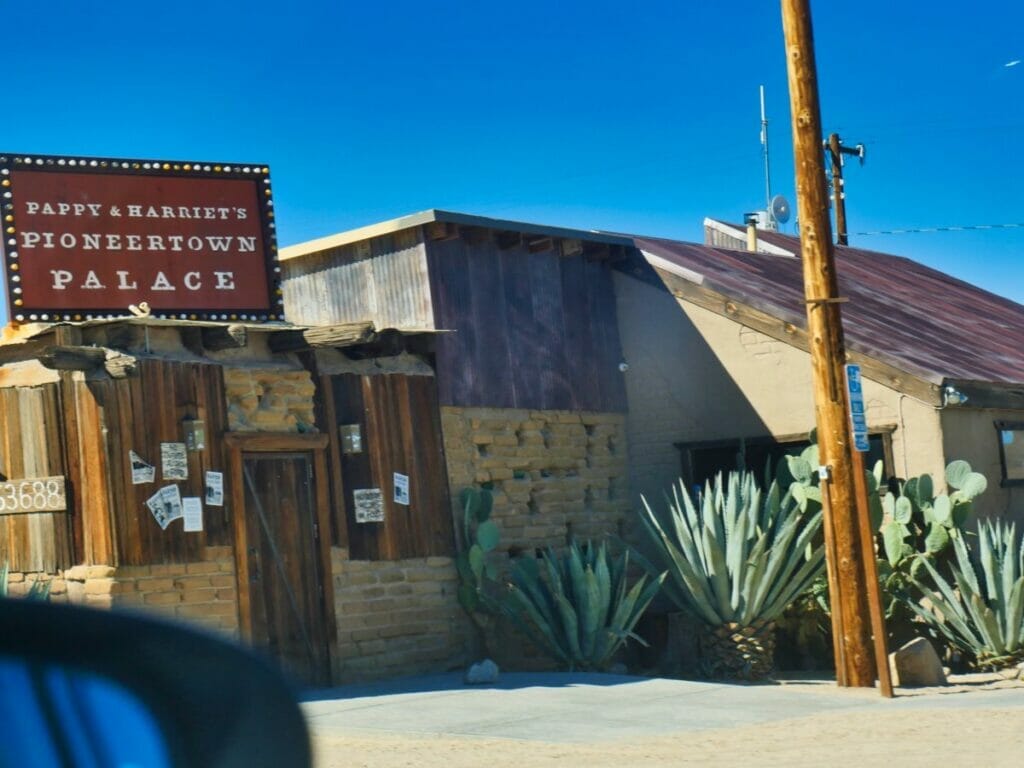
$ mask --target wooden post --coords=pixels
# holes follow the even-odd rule
[[[861,532],[856,505],[856,483],[865,481],[854,472],[851,454],[853,447],[844,369],[845,353],[836,276],[833,259],[817,85],[809,0],[781,0],[793,128],[797,197],[820,460],[826,476],[821,480],[826,544],[830,540],[835,544],[825,551],[836,583],[829,579],[834,631],[841,639],[841,658],[836,659],[838,682],[849,686],[874,687],[875,665],[869,616],[868,589],[878,590],[877,581],[867,581]]]
[[[837,133],[831,133],[827,143],[831,158],[831,163],[833,194],[833,203],[835,212],[836,228],[836,243],[840,245],[847,245],[848,241],[842,171],[842,150],[840,138]]]
[[[855,483],[858,519],[862,548],[862,555],[865,568],[865,577],[869,588],[867,593],[874,644],[874,653],[880,693],[883,697],[893,698],[892,678],[888,658],[888,642],[880,591],[875,548],[875,537],[871,524],[867,486],[865,479],[865,470],[862,453],[855,450],[851,452],[853,471],[857,479]]]

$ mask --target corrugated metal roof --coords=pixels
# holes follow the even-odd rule
[[[940,384],[944,378],[1019,384],[1024,382],[1024,306],[906,258],[852,247],[835,246],[836,266],[841,296],[850,300],[841,306],[845,335],[849,348]],[[654,238],[635,238],[636,245],[645,253],[681,268],[678,274],[711,290],[806,330],[800,240],[778,233],[759,231],[757,236],[798,256],[794,259]]]

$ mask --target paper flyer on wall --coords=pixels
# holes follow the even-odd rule
[[[407,506],[410,504],[409,481],[409,476],[397,472],[393,474],[394,491],[393,498],[395,503]]]
[[[356,523],[380,522],[384,521],[383,495],[380,489],[355,489],[353,495]]]
[[[184,520],[184,532],[197,532],[203,530],[203,510],[202,499],[198,497],[186,497],[182,499],[182,509]]]
[[[223,473],[214,471],[207,471],[205,475],[205,504],[212,506],[224,506],[223,480]]]
[[[166,480],[185,480],[188,476],[187,451],[185,443],[161,443],[162,478]]]
[[[132,483],[136,485],[155,481],[155,467],[147,462],[138,454],[134,451],[129,450],[129,454],[131,469]]]
[[[145,502],[159,525],[164,529],[173,521],[183,516],[181,495],[177,485],[170,485],[162,488],[155,493]]]

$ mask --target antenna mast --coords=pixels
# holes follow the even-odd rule
[[[764,169],[765,176],[766,204],[767,215],[769,223],[772,229],[776,229],[775,220],[771,210],[771,191],[768,136],[768,121],[766,117],[765,100],[765,92],[764,85],[760,85],[761,130],[760,138],[763,149]]]

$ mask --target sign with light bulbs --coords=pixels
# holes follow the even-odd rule
[[[0,209],[3,215],[3,250],[10,316],[16,322],[76,321],[130,315],[129,306],[147,305],[152,317],[253,322],[283,319],[269,168],[259,164],[218,164],[1,154],[0,159]]]

